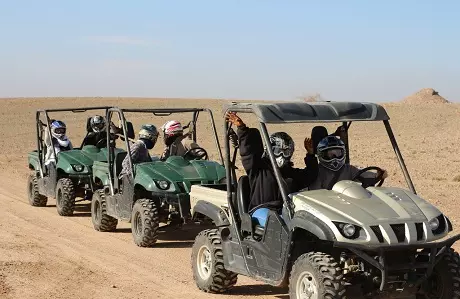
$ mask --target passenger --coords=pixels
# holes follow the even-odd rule
[[[195,148],[199,148],[199,145],[191,139],[191,133],[184,134],[182,125],[179,121],[172,120],[165,123],[161,128],[163,132],[163,136],[165,147],[160,159],[164,161],[170,156],[183,156],[191,149]],[[194,156],[200,156],[202,152],[198,151],[192,154]]]
[[[45,165],[47,168],[52,163],[56,163],[55,153],[57,156],[59,152],[74,149],[70,140],[66,135],[66,127],[65,123],[59,120],[51,120],[50,123],[51,138],[47,130],[45,130],[45,139],[44,141],[46,146]]]
[[[106,143],[102,143],[102,141],[107,139],[107,135],[105,117],[98,115],[94,115],[90,120],[90,126],[91,132],[88,133],[83,143],[85,145],[92,145],[102,147],[106,147]],[[110,128],[111,132],[111,140],[115,140],[118,136],[114,135],[121,133],[122,129],[118,128],[111,122]],[[99,144],[100,142],[103,144]]]
[[[283,200],[268,154],[264,148],[260,132],[255,128],[250,128],[246,126],[239,116],[234,113],[227,113],[226,119],[237,127],[237,133],[242,164],[249,178],[250,184],[250,201],[248,210],[255,221],[264,227],[269,208],[280,213],[283,204]],[[284,132],[278,132],[270,135],[271,148],[275,156],[277,165],[285,182],[286,190],[288,194],[296,192],[308,186],[317,179],[318,167],[318,163],[313,153],[312,142],[310,138],[305,138],[304,145],[307,153],[304,159],[306,167],[305,169],[294,168],[291,159],[294,152],[294,142],[290,136]]]
[[[131,159],[133,164],[153,161],[148,151],[153,148],[156,143],[159,134],[157,129],[155,125],[149,124],[144,124],[139,132],[139,139],[134,143],[130,147],[130,151]],[[122,163],[122,169],[119,176],[121,178],[126,175],[130,175],[132,170],[131,169],[128,156],[126,156]]]
[[[352,165],[345,163],[346,157],[346,150],[345,145],[342,140],[335,136],[327,136],[320,141],[317,147],[317,154],[319,162],[319,170],[317,180],[309,186],[309,190],[326,189],[332,189],[333,185],[339,181],[344,180],[351,180],[360,169]],[[384,179],[388,177],[387,171],[385,169],[381,178],[378,178],[378,173],[370,172],[366,172],[361,175],[361,180],[366,186],[375,185],[380,179]]]

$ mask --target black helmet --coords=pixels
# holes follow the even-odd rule
[[[282,167],[286,165],[290,162],[292,156],[293,156],[295,145],[293,140],[287,133],[283,132],[277,132],[270,135],[270,141],[271,147],[277,163],[278,167]]]
[[[105,127],[105,121],[103,117],[99,115],[98,115],[91,117],[90,123],[92,130],[97,133],[103,131]]]
[[[333,171],[337,171],[341,169],[345,163],[346,154],[346,150],[345,145],[342,140],[335,136],[327,136],[320,141],[317,147],[317,154],[320,164],[325,167]]]

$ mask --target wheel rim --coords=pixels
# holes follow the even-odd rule
[[[133,220],[134,229],[134,233],[138,236],[140,236],[142,233],[142,225],[143,227],[142,221],[142,217],[141,217],[139,212],[136,212],[134,216],[134,222]]]
[[[99,201],[95,201],[94,206],[94,218],[97,223],[99,223],[101,218],[101,210]]]
[[[212,255],[208,247],[207,246],[203,246],[199,249],[197,257],[197,265],[198,273],[203,280],[207,280],[211,275],[212,267]]]
[[[297,282],[296,289],[297,299],[318,299],[318,288],[317,283],[312,273],[308,272],[309,271],[305,271],[301,273]]]

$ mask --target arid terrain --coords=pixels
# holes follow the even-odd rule
[[[81,203],[74,217],[58,217],[53,199],[48,200],[48,208],[34,208],[27,203],[26,182],[29,171],[27,165],[27,153],[36,148],[35,110],[42,108],[54,108],[110,105],[138,108],[171,107],[205,107],[213,109],[219,135],[223,128],[222,101],[212,100],[90,98],[67,99],[42,98],[38,99],[0,99],[0,237],[0,298],[191,298],[287,298],[286,291],[266,286],[247,278],[239,277],[237,286],[227,295],[211,295],[200,292],[195,286],[190,267],[191,244],[200,227],[187,227],[182,231],[166,231],[161,234],[160,241],[155,248],[139,248],[133,243],[129,223],[120,223],[115,233],[101,233],[94,230],[91,223],[89,206]],[[460,208],[459,204],[460,184],[460,104],[406,101],[402,103],[383,104],[391,118],[391,124],[418,194],[435,204],[451,218],[456,232],[460,231]],[[388,170],[389,177],[384,184],[407,187],[382,123],[353,123],[350,129],[351,163],[360,166],[376,165]],[[77,147],[85,134],[86,119],[91,113],[68,113],[54,115],[67,123],[69,136]],[[301,165],[304,151],[301,141],[310,134],[312,125],[288,125],[269,129],[286,131],[294,137],[296,144],[295,164]],[[218,157],[207,116],[202,116],[198,131],[198,143],[207,150],[214,160]],[[134,123],[136,132],[142,123],[153,123],[159,127],[169,118],[150,115],[136,115],[130,114],[126,117]],[[162,150],[161,138],[152,152],[159,154]],[[242,115],[249,125],[255,125],[254,117]],[[335,130],[336,125],[326,125],[329,130]],[[176,117],[185,123],[189,117]],[[455,248],[460,250],[460,243]]]

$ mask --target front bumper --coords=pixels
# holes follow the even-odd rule
[[[430,277],[436,264],[442,259],[443,255],[456,241],[460,240],[460,233],[445,240],[436,242],[432,242],[421,244],[408,244],[386,245],[372,245],[354,244],[342,242],[335,242],[333,247],[347,249],[381,271],[381,280],[380,291],[383,291],[388,277],[388,272],[393,271],[401,271],[415,269],[426,269],[425,274],[415,283],[415,287],[421,284],[429,277]],[[415,257],[410,263],[390,265],[386,257],[389,252],[417,251],[418,250],[423,250],[427,253],[429,253],[429,260],[425,262],[416,261]]]
[[[153,192],[153,196],[162,199],[166,200],[168,203],[179,208],[179,213],[180,211],[181,218],[187,219],[191,217],[191,211],[190,198],[189,194],[185,193],[177,193],[157,192]]]

